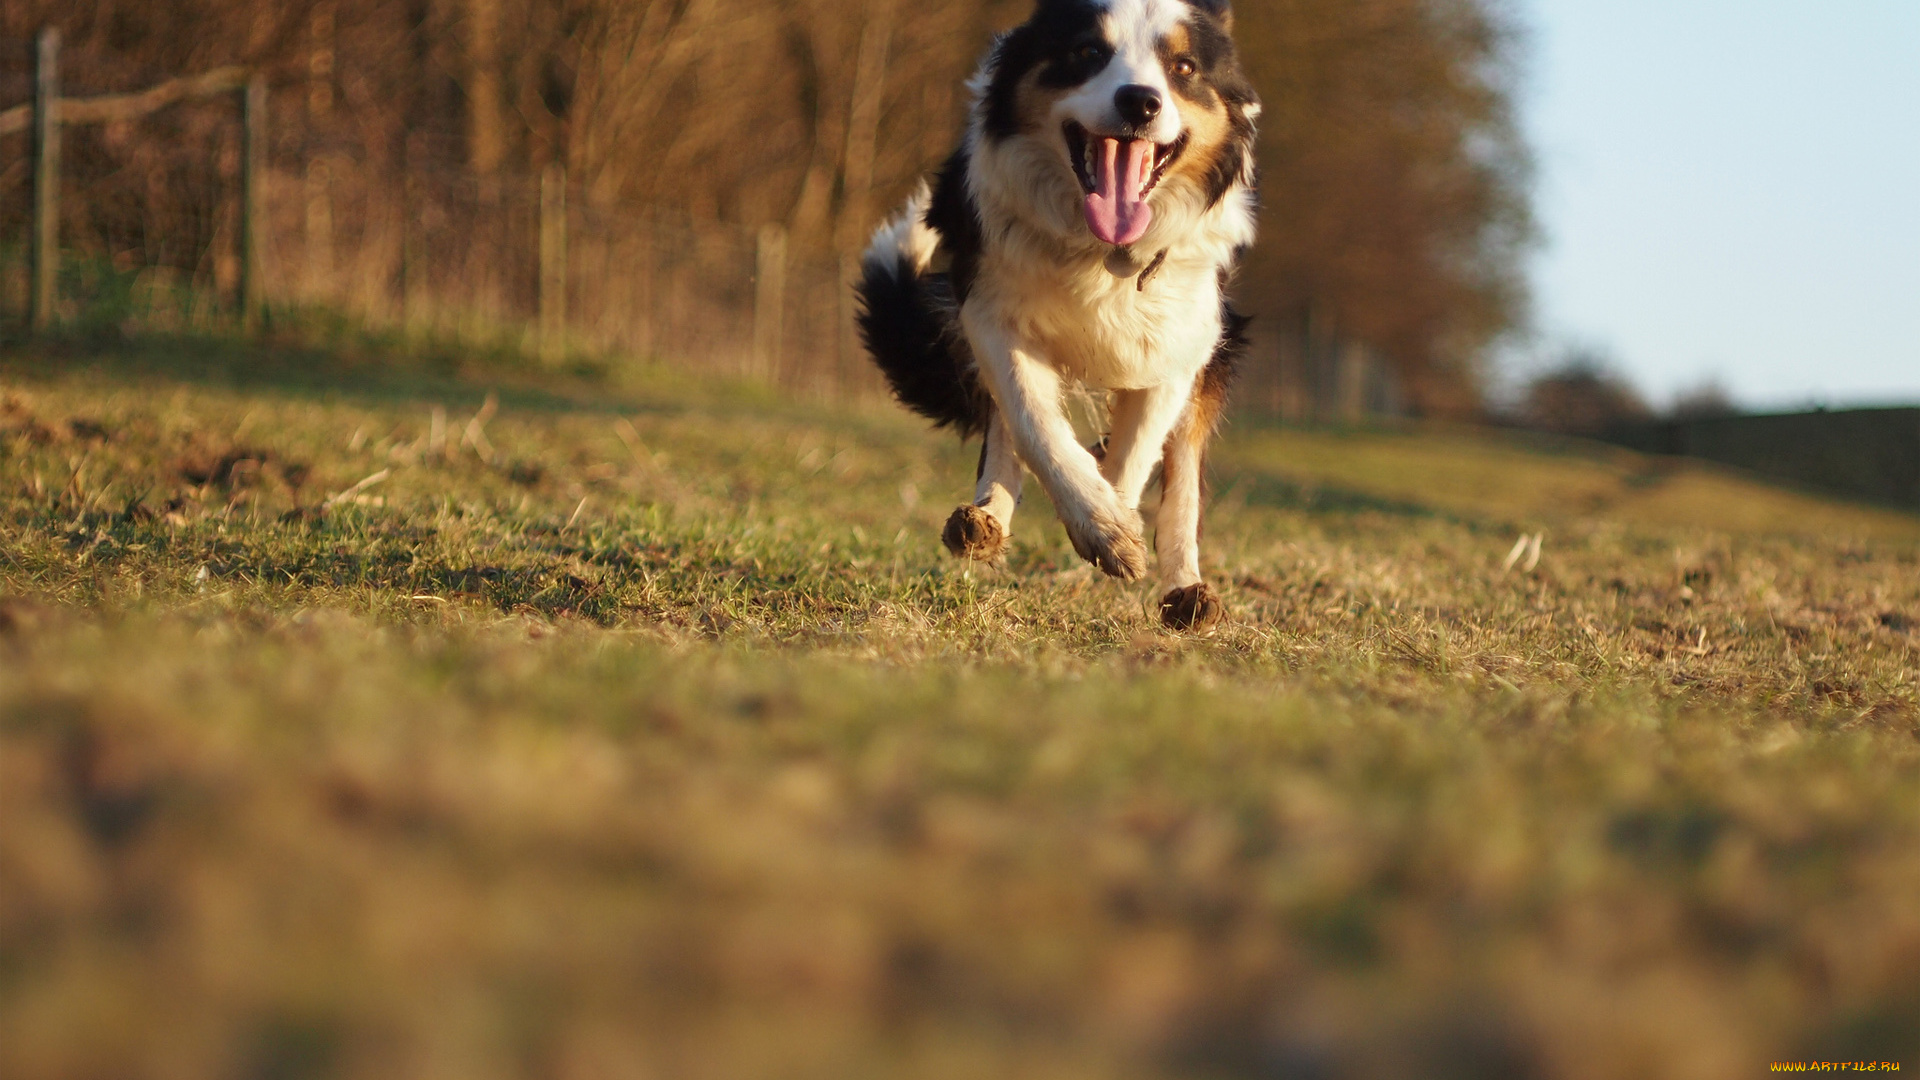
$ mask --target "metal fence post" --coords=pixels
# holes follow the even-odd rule
[[[36,331],[48,328],[54,319],[58,296],[57,279],[59,264],[59,190],[60,134],[58,62],[60,39],[58,28],[43,28],[37,39],[33,123],[33,219],[30,238],[31,282],[29,302],[29,328]]]
[[[241,253],[240,302],[243,326],[249,332],[259,329],[264,320],[265,308],[264,260],[266,218],[265,195],[267,164],[267,89],[264,77],[256,73],[250,76],[243,93],[243,121],[241,179]]]

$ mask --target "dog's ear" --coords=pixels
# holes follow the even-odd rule
[[[1233,25],[1233,12],[1228,0],[1187,0],[1189,5],[1217,20],[1226,31],[1231,32]]]

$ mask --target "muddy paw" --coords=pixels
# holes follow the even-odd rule
[[[1138,529],[1113,520],[1097,521],[1084,530],[1068,526],[1068,535],[1077,553],[1105,573],[1123,581],[1133,581],[1141,577],[1147,570],[1149,554]]]
[[[964,505],[957,508],[949,518],[942,532],[942,542],[954,556],[979,561],[992,560],[1001,554],[1007,544],[1007,536],[999,522],[985,510],[976,506]]]
[[[1199,583],[1188,587],[1172,589],[1160,601],[1161,620],[1164,626],[1171,630],[1183,632],[1202,632],[1216,625],[1224,616],[1223,604],[1207,584]]]

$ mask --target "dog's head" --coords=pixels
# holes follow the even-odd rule
[[[1027,181],[1041,186],[1032,198],[1055,201],[1057,193],[1079,194],[1080,214],[1093,237],[1109,245],[1131,245],[1149,229],[1157,205],[1176,199],[1209,208],[1246,174],[1259,100],[1239,68],[1230,34],[1232,17],[1225,0],[1040,0],[1032,18],[1000,39],[976,111],[977,136],[997,149],[1016,151]]]

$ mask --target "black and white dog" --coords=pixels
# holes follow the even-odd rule
[[[1200,575],[1198,549],[1204,451],[1223,407],[1245,322],[1226,305],[1223,288],[1256,229],[1253,142],[1259,103],[1236,63],[1226,0],[1039,0],[1030,20],[997,39],[970,85],[973,101],[963,142],[943,167],[871,241],[859,286],[865,342],[901,402],[940,425],[985,437],[974,501],[949,518],[942,539],[955,556],[991,560],[1006,545],[1026,466],[1054,502],[1076,551],[1110,576],[1133,581],[1148,571],[1139,501],[1157,469],[1163,482],[1155,526],[1164,622],[1175,629],[1203,628],[1220,618],[1222,606]],[[1062,396],[1073,383],[1109,393],[1110,435],[1091,451],[1077,441]]]

